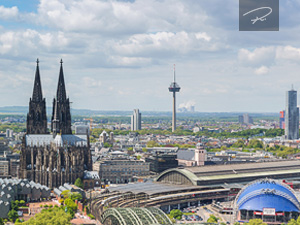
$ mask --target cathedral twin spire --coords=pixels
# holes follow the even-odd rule
[[[63,68],[63,62],[61,59],[60,63],[61,63],[58,83],[56,96],[53,101],[53,109],[51,123],[51,130],[54,136],[59,133],[64,134],[72,134],[71,127],[71,121],[70,104],[69,100],[66,96],[66,91],[64,79]],[[34,85],[32,97],[29,104],[29,112],[27,116],[27,134],[47,134],[47,125],[46,104],[42,94],[42,90],[40,76],[39,65],[39,61],[37,58],[37,64]]]
[[[33,93],[32,97],[32,101],[37,102],[39,102],[43,100],[42,90],[40,78],[39,63],[39,59],[37,59],[36,64],[37,62],[35,77]]]

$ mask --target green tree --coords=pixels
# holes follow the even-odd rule
[[[240,139],[239,139],[231,146],[234,147],[239,148],[244,147],[244,140]]]
[[[11,209],[17,211],[19,207],[19,201],[15,200],[17,201],[11,201]]]
[[[146,153],[147,152],[147,148],[142,148],[142,151]]]
[[[60,208],[54,208],[50,209],[44,209],[39,213],[34,216],[27,221],[21,224],[28,225],[71,225],[70,221],[72,218],[72,216],[68,213],[65,212],[64,209]]]
[[[297,221],[295,219],[291,219],[288,223],[288,225],[298,225]]]
[[[248,145],[249,148],[254,148],[263,149],[264,146],[262,141],[256,139],[252,139],[252,141],[251,139]]]
[[[69,197],[71,194],[70,190],[64,190],[63,192],[62,190],[61,197],[62,195],[64,199],[70,198]],[[75,182],[76,182],[76,181],[75,180]]]
[[[84,185],[83,187],[83,183],[81,179],[79,178],[77,178],[74,184],[76,186],[82,189],[83,189]]]
[[[73,201],[77,200],[81,201],[79,200],[82,200],[82,195],[78,192],[73,192],[70,197]]]
[[[9,220],[13,222],[18,218],[18,214],[16,210],[13,209],[9,211],[8,216]]]
[[[248,225],[268,225],[265,223],[260,219],[250,219]]]
[[[171,209],[170,216],[173,218],[179,220],[181,220],[183,213],[182,214],[181,210],[177,209],[173,209],[172,211]]]
[[[4,225],[4,221],[3,218],[0,218],[0,225]]]
[[[211,214],[207,221],[209,223],[217,223],[219,219],[219,218]]]
[[[69,198],[65,200],[64,203],[64,205],[68,208],[66,209],[71,209],[75,212],[77,211],[77,207],[76,203],[71,199]]]

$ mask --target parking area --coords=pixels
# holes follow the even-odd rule
[[[206,222],[210,216],[212,214],[219,218],[220,218],[219,222],[223,222],[229,225],[231,220],[231,216],[233,215],[227,214],[222,214],[215,211],[211,204],[203,204],[205,205],[198,206],[194,206],[188,207],[182,210],[182,212],[185,214],[181,217],[183,218],[179,221],[176,222],[179,223],[186,223],[190,224],[202,222]]]

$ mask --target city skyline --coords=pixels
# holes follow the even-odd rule
[[[130,110],[137,107],[143,111],[171,111],[172,105],[169,94],[165,87],[169,85],[173,64],[177,64],[177,79],[181,86],[181,92],[177,99],[177,106],[193,102],[197,112],[279,112],[285,104],[285,92],[293,82],[296,90],[300,87],[300,79],[296,71],[299,71],[300,47],[298,40],[300,27],[298,25],[300,2],[280,1],[280,27],[280,32],[238,32],[238,1],[229,0],[230,4],[219,0],[207,1],[130,1],[51,1],[37,0],[31,1],[3,0],[0,9],[0,58],[0,77],[2,81],[0,85],[0,106],[26,106],[32,90],[36,58],[40,59],[41,82],[43,83],[43,95],[49,104],[53,97],[52,87],[56,85],[57,66],[61,57],[64,59],[65,79],[68,84],[68,93],[74,102],[71,108],[101,110]]]

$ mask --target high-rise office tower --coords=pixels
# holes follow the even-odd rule
[[[285,111],[283,110],[284,111],[280,111],[279,124],[280,129],[285,129]]]
[[[134,109],[133,114],[131,117],[131,129],[132,131],[141,130],[141,112],[140,114],[139,109]]]
[[[175,64],[174,67],[174,80],[169,87],[169,92],[172,92],[173,94],[173,106],[172,123],[172,131],[173,133],[176,129],[176,92],[179,92],[180,91],[180,87],[175,81]]]
[[[290,140],[299,139],[299,109],[297,106],[297,91],[296,91],[292,89],[292,90],[286,92],[286,101],[285,120],[285,135],[286,139]]]

